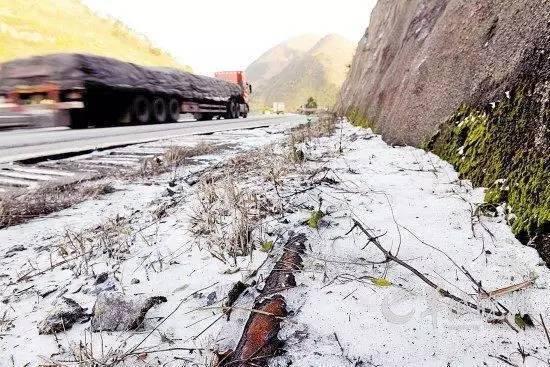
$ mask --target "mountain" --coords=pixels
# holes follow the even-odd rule
[[[294,110],[305,103],[308,97],[314,97],[320,106],[332,106],[335,102],[340,87],[346,76],[348,65],[352,58],[355,46],[352,42],[338,35],[331,34],[324,37],[310,36],[301,36],[280,44],[269,50],[247,68],[246,72],[254,88],[252,104],[254,108],[261,108],[265,106],[271,106],[273,102],[284,102],[288,110]]]
[[[146,38],[137,34],[118,21],[98,16],[78,0],[0,0],[0,57],[0,61],[40,54],[63,52],[76,52],[89,53],[117,58],[123,60],[151,66],[170,66],[190,70],[187,66],[179,64],[173,57],[152,45]]]
[[[322,37],[308,34],[299,36],[282,43],[270,49],[263,54],[246,69],[246,73],[249,80],[252,81],[256,88],[260,88],[264,86],[266,82],[274,76],[278,74],[292,61],[301,56],[314,46]]]

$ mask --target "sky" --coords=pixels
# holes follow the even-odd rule
[[[310,0],[166,0],[147,1],[143,0],[82,0],[92,9],[102,15],[106,15],[120,20],[134,30],[146,36],[157,46],[171,53],[177,60],[192,67],[198,73],[209,74],[218,70],[242,70],[268,49],[285,40],[304,33],[319,34],[337,33],[355,42],[360,39],[368,25],[371,11],[377,0],[340,0],[336,1]]]

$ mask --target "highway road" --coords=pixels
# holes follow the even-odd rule
[[[232,130],[276,125],[293,122],[306,121],[307,117],[299,115],[269,116],[258,115],[244,119],[203,121],[187,120],[176,123],[166,124],[122,126],[101,128],[94,128],[83,130],[72,130],[68,128],[51,128],[14,130],[0,132],[0,163],[5,163],[72,153],[85,152],[93,150],[152,141],[179,136],[202,134]]]

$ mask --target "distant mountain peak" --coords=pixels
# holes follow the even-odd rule
[[[356,45],[339,34],[317,35],[310,34],[297,36],[279,44],[268,50],[248,67],[246,71],[249,79],[254,86],[253,107],[271,106],[273,102],[284,102],[290,111],[305,103],[308,97],[313,97],[322,105],[329,107],[333,105],[338,91],[346,76],[347,66],[351,61]]]

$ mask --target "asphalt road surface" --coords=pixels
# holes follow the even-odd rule
[[[84,152],[96,149],[102,149],[122,145],[146,142],[179,136],[202,134],[223,131],[276,125],[291,122],[305,121],[307,117],[300,115],[286,115],[282,116],[252,116],[246,119],[202,121],[187,121],[169,124],[164,124],[110,127],[106,128],[94,128],[83,130],[72,130],[68,128],[52,128],[15,130],[0,132],[0,163],[4,163],[71,153]]]

